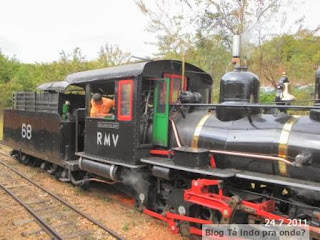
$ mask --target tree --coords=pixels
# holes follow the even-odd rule
[[[2,54],[1,49],[0,51],[0,83],[6,83],[10,81],[13,77],[19,66],[19,64],[18,60],[14,58],[10,58]]]
[[[12,97],[12,92],[21,91],[28,91],[35,90],[38,85],[46,82],[63,81],[67,75],[71,73],[104,67],[109,67],[129,62],[131,54],[123,51],[117,46],[106,44],[105,46],[101,47],[98,58],[89,62],[79,47],[76,48],[70,53],[63,51],[60,54],[60,59],[51,63],[43,63],[27,64],[21,63],[16,59],[5,56],[0,52],[0,108],[11,106],[10,105]]]
[[[278,80],[284,70],[289,77],[292,83],[301,84],[314,83],[314,68],[320,64],[320,37],[316,36],[317,29],[313,31],[304,29],[294,34],[286,34],[274,38],[264,43],[253,51],[251,58],[252,64],[251,69],[259,74],[261,81],[265,84],[271,84],[275,87]]]
[[[85,55],[83,55],[81,50],[79,47],[75,47],[71,53],[67,53],[64,51],[63,50],[60,54],[60,62],[59,60],[58,64],[64,66],[64,72],[67,73],[77,72],[82,71],[89,70],[88,63],[88,62]]]
[[[213,35],[218,35],[229,50],[231,46],[232,35],[239,34],[246,34],[257,35],[252,33],[258,30],[261,23],[266,28],[271,19],[279,16],[279,12],[282,7],[287,5],[290,0],[282,1],[278,0],[219,0],[166,0],[158,1],[155,7],[148,6],[144,0],[140,0],[136,2],[141,11],[148,17],[148,23],[147,30],[157,34],[158,44],[160,47],[175,47],[182,44],[185,47],[195,40],[205,38],[209,38]]]
[[[130,61],[131,54],[120,49],[118,45],[114,45],[107,43],[105,45],[101,47],[98,53],[98,57],[97,62],[100,67],[108,67],[120,65],[126,63]]]
[[[15,79],[11,79],[11,81],[3,83],[0,83],[0,100],[1,98],[0,105],[0,109],[7,107],[11,105],[12,95],[13,92],[23,91],[23,86],[14,78]]]
[[[188,62],[194,63],[210,73],[216,82],[222,77],[231,59],[231,49],[232,35],[237,34],[242,34],[245,44],[247,48],[246,52],[249,57],[252,46],[247,39],[253,36],[260,36],[253,38],[256,45],[266,34],[264,30],[269,23],[271,18],[278,17],[281,9],[289,0],[284,1],[276,0],[172,0],[165,0],[157,1],[155,7],[147,5],[147,1],[140,0],[135,2],[142,12],[147,16],[148,20],[147,30],[156,34],[157,38],[157,43],[159,52],[157,56],[168,58],[181,59],[183,54]]]
[[[215,34],[208,35],[204,37],[197,33],[195,26],[192,22],[195,20],[197,9],[192,7],[189,2],[182,0],[175,0],[171,1],[167,0],[157,1],[155,8],[147,6],[145,2],[141,0],[136,2],[141,11],[148,17],[148,23],[147,30],[156,34],[158,42],[157,41],[158,51],[156,57],[181,60],[183,55],[185,60],[202,68],[207,71],[217,80],[218,80],[224,72],[228,63],[231,58],[230,52],[225,48],[223,39],[219,35]]]
[[[273,0],[203,0],[195,0],[199,5],[200,10],[196,15],[197,30],[200,35],[205,36],[208,34],[217,34],[224,39],[228,47],[230,47],[233,34],[234,35],[249,35],[251,39],[258,30],[262,30],[258,27],[263,24],[265,29],[270,22],[271,18],[279,17],[279,11],[282,6],[286,6],[287,1]],[[256,41],[259,39],[253,39]]]
[[[23,88],[19,82],[18,82],[16,77],[15,75],[19,68],[19,61],[14,58],[10,58],[4,55],[3,55],[0,50],[0,109],[9,105],[12,98],[12,91],[17,90],[19,90]]]

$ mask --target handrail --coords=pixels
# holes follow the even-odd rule
[[[316,109],[320,110],[320,107],[318,106],[306,106],[286,105],[280,105],[260,104],[250,104],[252,103],[246,104],[239,104],[241,103],[235,104],[210,104],[188,103],[184,103],[182,104],[171,104],[169,105],[176,106],[186,106],[205,107],[210,107],[214,108],[219,107],[227,107],[246,108],[271,108],[286,109],[290,109],[309,110]]]
[[[79,119],[78,114],[80,111],[84,111],[87,109],[85,108],[78,108],[77,110],[76,108],[75,115],[76,115],[75,118],[75,124],[76,124],[75,128],[76,126],[75,131],[75,152],[78,152],[78,140],[79,124]]]

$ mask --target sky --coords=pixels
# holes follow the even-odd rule
[[[140,11],[132,0],[28,0],[0,0],[0,48],[2,53],[10,57],[14,56],[22,62],[28,63],[41,62],[48,62],[59,60],[59,54],[62,50],[66,52],[71,52],[74,48],[79,47],[88,60],[97,59],[99,48],[107,42],[110,44],[116,44],[123,50],[131,53],[132,55],[142,57],[148,57],[157,52],[157,47],[149,43],[156,41],[154,34],[146,31],[147,19]],[[302,4],[294,11],[288,12],[289,19],[299,14],[303,14],[307,17],[305,23],[307,27],[313,28],[320,24],[320,0],[304,0],[304,4]],[[156,2],[156,0],[146,0],[149,2]]]
[[[80,47],[83,53],[89,60],[97,58],[100,47],[107,42],[111,44],[117,44],[122,50],[131,52],[135,56],[146,57],[156,50],[155,46],[146,43],[154,41],[153,35],[145,30],[146,23],[146,19],[144,15],[140,13],[133,0],[90,0],[90,1],[78,0],[0,0],[0,46],[2,53],[8,56],[16,56],[20,61],[28,63],[37,62],[47,62],[58,60],[60,51],[71,52],[76,47]]]

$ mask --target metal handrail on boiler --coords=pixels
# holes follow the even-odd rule
[[[283,105],[260,104],[244,103],[246,104],[237,103],[239,104],[213,104],[195,103],[180,103],[176,104],[171,104],[169,105],[175,106],[179,106],[202,107],[206,107],[214,109],[217,107],[223,107],[227,108],[230,107],[235,108],[233,107],[244,108],[270,108],[287,109],[306,110],[311,110],[315,109],[320,110],[320,107],[318,106],[311,106]]]

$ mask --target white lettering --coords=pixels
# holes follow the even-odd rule
[[[102,145],[102,133],[101,132],[97,132],[97,145]]]
[[[110,146],[110,134],[106,135],[108,134],[105,134],[104,141],[104,145],[106,146]]]
[[[113,144],[114,142],[114,147],[118,146],[117,145],[118,139],[119,139],[119,135],[117,133],[116,135],[112,134]]]
[[[23,138],[28,138],[26,139],[31,140],[32,136],[32,126],[29,124],[22,123],[21,132],[22,139]]]
[[[26,124],[24,123],[23,122],[21,130],[21,134],[22,138],[26,138]]]
[[[110,147],[111,145],[113,142],[113,146],[116,147],[117,147],[117,144],[119,139],[119,135],[117,134],[110,134],[104,133],[104,137],[103,138],[103,133],[99,132],[97,132],[97,145],[102,145]],[[111,142],[111,136],[112,138],[112,143]]]
[[[27,132],[26,136],[29,141],[32,137],[32,127],[29,123],[27,126]]]

